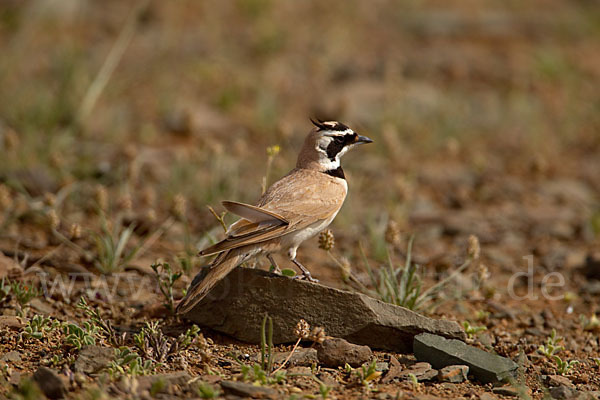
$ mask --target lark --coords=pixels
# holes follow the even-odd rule
[[[345,175],[341,165],[341,157],[356,146],[373,142],[369,138],[358,134],[342,123],[335,121],[311,120],[315,126],[309,133],[306,138],[297,159],[296,167],[270,187],[259,200],[255,206],[232,201],[222,201],[223,206],[230,212],[242,217],[230,226],[226,233],[225,239],[201,251],[201,256],[217,255],[204,278],[189,289],[187,294],[177,307],[177,313],[184,314],[191,310],[222,279],[237,266],[254,257],[264,255],[278,271],[279,267],[271,255],[283,252],[302,272],[301,277],[311,281],[316,281],[307,269],[296,258],[299,245],[328,227],[340,210],[347,195],[348,187]]]

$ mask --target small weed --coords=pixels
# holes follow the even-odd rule
[[[67,323],[63,324],[63,331],[66,336],[65,341],[68,345],[78,350],[79,350],[86,345],[95,345],[100,329],[100,328],[90,321],[84,321],[81,327],[74,323]]]
[[[3,279],[0,282],[0,305],[9,300],[11,298],[9,297],[11,290],[11,285],[5,281],[5,278],[1,278]]]
[[[90,319],[92,323],[96,325],[102,332],[109,342],[114,346],[118,347],[123,346],[125,339],[125,334],[118,336],[116,331],[109,320],[106,320],[102,318],[97,308],[90,307],[84,297],[81,297],[76,307],[83,310]]]
[[[600,358],[593,358],[593,360],[598,367],[600,368]]]
[[[101,233],[95,233],[97,258],[95,265],[98,270],[103,274],[110,274],[120,270],[129,262],[134,258],[141,246],[140,244],[131,250],[127,251],[126,247],[131,238],[135,228],[134,223],[122,230],[120,223],[114,223],[113,233],[109,230],[107,221],[103,218],[102,223]]]
[[[134,334],[134,342],[144,358],[153,360],[159,363],[165,362],[169,356],[174,355],[186,349],[198,338],[200,330],[195,324],[185,332],[175,339],[168,337],[163,334],[157,322],[147,322],[138,334]]]
[[[151,360],[147,360],[143,361],[141,357],[134,351],[130,348],[125,346],[115,349],[115,359],[109,363],[108,370],[110,376],[114,379],[118,377],[125,376],[135,377],[136,376],[148,375],[155,371],[155,366]]]
[[[175,273],[172,270],[169,263],[154,263],[151,267],[155,274],[155,277],[159,285],[159,288],[165,300],[164,305],[172,315],[175,311],[173,293],[173,288],[177,280],[182,276],[182,272]]]
[[[365,363],[359,368],[354,369],[348,364],[345,365],[344,369],[346,373],[357,378],[358,382],[364,386],[365,388],[370,389],[373,381],[377,379],[381,376],[382,372],[376,370],[376,364],[377,360],[375,359],[369,364]]]
[[[24,329],[24,336],[28,338],[34,338],[40,340],[44,338],[46,333],[52,332],[61,324],[57,321],[50,320],[50,318],[39,315],[34,315],[29,321],[27,325]]]
[[[566,374],[571,370],[574,365],[579,364],[579,361],[577,360],[563,361],[559,356],[555,355],[554,354],[553,358],[556,364],[558,373],[562,375]]]
[[[413,386],[413,390],[418,392],[420,389],[420,384],[417,378],[413,373],[409,373],[408,376],[412,386]]]
[[[242,381],[250,380],[258,384],[270,384],[281,383],[287,379],[286,371],[280,369],[273,371],[273,325],[272,318],[265,314],[261,327],[261,360],[260,364],[256,363],[251,367],[242,363],[238,359],[241,369]]]
[[[216,389],[210,385],[203,383],[201,383],[196,386],[196,393],[200,398],[205,399],[212,399],[217,398],[220,396],[220,392]]]
[[[18,305],[17,313],[23,317],[25,308],[32,299],[36,297],[41,296],[42,292],[39,290],[33,287],[17,281],[10,282],[11,290],[17,301]]]
[[[588,319],[584,314],[580,315],[580,320],[582,327],[584,331],[596,331],[600,330],[600,320],[597,316],[596,314],[592,314],[592,316]]]
[[[480,332],[487,330],[487,327],[483,326],[472,326],[469,321],[464,321],[463,324],[462,323],[465,332],[469,338],[473,338],[474,336]]]
[[[556,354],[565,349],[558,344],[563,341],[563,338],[558,336],[555,329],[552,329],[551,335],[547,340],[545,345],[539,345],[538,351],[543,354],[550,359]]]

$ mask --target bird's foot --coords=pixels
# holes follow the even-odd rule
[[[293,279],[301,280],[305,280],[313,283],[317,283],[320,281],[317,279],[312,277],[312,276],[308,270],[304,271],[303,270],[302,274],[294,276]]]

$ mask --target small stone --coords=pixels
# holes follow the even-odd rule
[[[66,393],[66,388],[64,383],[60,376],[56,372],[51,369],[42,366],[37,369],[37,371],[33,374],[33,378],[40,388],[41,391],[50,399],[60,399],[65,397]]]
[[[525,394],[530,395],[532,390],[527,387],[521,387],[506,385],[508,386],[504,386],[498,387],[492,389],[493,393],[503,396],[514,397],[524,397],[524,391],[526,392]]]
[[[389,369],[387,373],[381,380],[381,383],[386,384],[390,382],[399,377],[399,375],[402,371],[402,366],[399,362],[396,357],[392,356],[390,358],[389,365]]]
[[[19,353],[15,351],[11,351],[4,354],[0,357],[0,362],[4,363],[9,362],[16,363],[21,361],[21,357]]]
[[[382,372],[383,373],[387,372],[389,369],[389,363],[385,362],[377,362],[375,367],[376,371]]]
[[[178,371],[174,372],[159,374],[144,376],[138,378],[138,391],[141,392],[145,390],[150,390],[153,384],[161,380],[165,381],[165,386],[162,392],[168,391],[171,386],[176,385],[182,387],[186,387],[192,378],[186,371]]]
[[[578,392],[575,390],[563,385],[557,387],[549,388],[549,392],[552,398],[560,400],[564,400],[568,399],[575,398]]]
[[[498,400],[498,398],[492,394],[490,393],[484,393],[479,396],[479,399],[482,400]]]
[[[559,375],[548,375],[546,378],[547,384],[551,387],[566,386],[571,388],[575,388],[572,382],[567,378],[563,376]]]
[[[14,330],[18,330],[24,327],[24,325],[19,318],[15,316],[1,315],[0,318],[0,329],[8,328],[9,329]]]
[[[114,349],[112,348],[97,346],[85,346],[81,350],[77,359],[75,362],[74,368],[76,372],[80,372],[88,374],[93,374],[98,372],[105,368],[115,357]]]
[[[450,339],[435,335],[424,333],[416,336],[413,344],[415,357],[419,360],[430,362],[436,368],[442,368],[451,365],[465,365],[469,366],[470,373],[477,379],[484,383],[492,383],[501,381],[515,376],[518,366],[515,362],[507,358],[492,354],[475,347],[466,344],[458,340]]]
[[[467,377],[469,371],[469,367],[465,365],[451,365],[453,366],[448,366],[441,369],[438,374],[438,380],[442,382],[460,383],[468,379]]]
[[[426,362],[417,362],[408,369],[404,370],[399,373],[399,378],[405,380],[410,379],[410,375],[414,375],[417,381],[428,381],[434,378],[438,375],[438,371],[435,369],[433,369],[431,364]]]
[[[345,365],[346,363],[353,367],[357,367],[370,360],[373,354],[371,350],[368,346],[364,346],[352,344],[345,340],[340,338],[329,338],[317,347],[317,356],[320,363],[327,367],[334,368]]]
[[[247,398],[264,399],[277,399],[280,397],[278,392],[274,389],[266,387],[260,386],[255,386],[251,384],[239,382],[229,381],[222,381],[221,386],[225,393],[229,395],[243,397]]]

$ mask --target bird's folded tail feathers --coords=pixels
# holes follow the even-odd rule
[[[176,314],[184,314],[188,312],[202,300],[210,291],[213,287],[236,267],[244,261],[245,257],[236,250],[232,250],[225,259],[218,264],[212,266],[204,278],[197,284],[189,289],[186,295],[178,305],[176,309]]]

